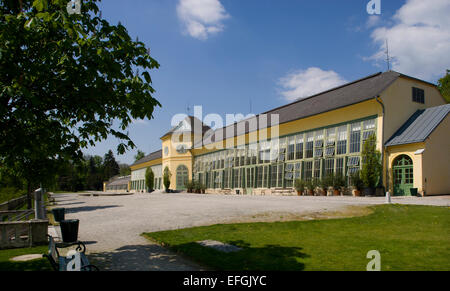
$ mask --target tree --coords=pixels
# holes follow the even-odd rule
[[[147,187],[151,192],[154,188],[154,173],[150,167],[148,167],[145,174],[145,182]]]
[[[360,175],[365,187],[371,188],[375,188],[377,186],[381,176],[382,170],[381,156],[381,152],[376,149],[376,138],[375,134],[371,134],[365,142],[364,141],[362,152],[361,151],[362,159],[362,167]]]
[[[141,159],[145,157],[145,153],[142,151],[138,150],[136,155],[134,156],[135,160],[135,162],[136,162]]]
[[[163,175],[163,183],[165,187],[166,191],[167,193],[170,187],[170,183],[171,173],[168,167],[165,167]]]
[[[150,57],[149,51],[142,42],[132,40],[125,27],[120,24],[112,25],[100,17],[96,0],[83,0],[80,14],[67,14],[67,0],[0,0],[0,166],[11,168],[26,181],[29,192],[41,182],[50,180],[61,161],[70,159],[75,162],[82,160],[82,149],[101,141],[111,135],[121,140],[117,148],[119,155],[136,146],[125,131],[133,119],[153,118],[153,109],[161,104],[151,96],[154,92],[149,70],[160,67],[157,61]],[[113,129],[113,120],[120,121]]]
[[[447,69],[446,74],[443,78],[439,79],[438,84],[438,89],[447,102],[448,104],[450,101],[450,70],[448,70]]]
[[[104,158],[104,162],[103,166],[104,170],[104,176],[105,180],[107,180],[114,176],[119,174],[120,173],[120,169],[118,164],[115,159],[112,150],[110,150],[105,154]]]
[[[119,170],[120,168],[119,172],[120,176],[127,176],[131,174],[131,170],[129,165],[127,164],[119,164]]]

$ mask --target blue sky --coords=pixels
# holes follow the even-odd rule
[[[154,96],[162,104],[162,108],[156,108],[153,120],[137,121],[129,127],[129,133],[137,148],[117,157],[120,162],[131,164],[138,149],[148,153],[160,149],[161,143],[159,138],[170,129],[172,116],[178,113],[186,113],[186,106],[203,105],[203,114],[216,113],[225,117],[226,113],[251,113],[259,113],[288,103],[296,98],[309,96],[316,90],[323,90],[387,69],[383,61],[384,39],[388,37],[395,70],[433,82],[445,73],[445,66],[450,67],[450,35],[448,27],[449,1],[437,0],[424,6],[420,0],[399,1],[381,0],[381,15],[368,15],[366,7],[369,0],[350,0],[346,1],[324,0],[320,1],[284,0],[137,0],[130,1],[107,0],[100,4],[103,16],[113,25],[120,21],[127,29],[132,37],[138,36],[151,50],[151,54],[161,65],[160,69],[151,71],[153,85],[157,92]],[[84,151],[88,154],[102,155],[110,149],[116,150],[118,140],[110,138]],[[429,51],[430,40],[441,44],[438,50]],[[410,39],[416,39],[414,49],[409,45]],[[410,59],[421,59],[411,64]]]

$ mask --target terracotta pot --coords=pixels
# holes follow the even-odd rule
[[[308,196],[313,196],[314,195],[314,191],[312,190],[308,190],[307,193]]]
[[[298,191],[297,189],[297,195],[300,196],[301,196],[302,192],[303,191]]]
[[[333,192],[334,196],[340,196],[340,191],[335,189]]]
[[[358,197],[361,196],[361,191],[359,190],[354,190],[354,196]]]

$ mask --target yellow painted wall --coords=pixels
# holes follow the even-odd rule
[[[385,114],[384,143],[418,110],[446,104],[444,99],[435,86],[416,80],[404,77],[400,77],[379,96],[385,105]],[[423,89],[425,92],[425,104],[418,103],[412,101],[412,87]]]
[[[389,165],[389,191],[392,195],[394,193],[393,184],[393,173],[392,168],[394,160],[401,155],[407,155],[412,159],[413,163],[413,177],[414,179],[413,188],[417,188],[419,193],[423,195],[424,187],[422,173],[423,163],[422,154],[414,154],[417,150],[425,148],[425,143],[415,143],[412,144],[392,146],[387,149],[387,157]]]
[[[448,115],[435,130],[434,130],[426,141],[426,146],[423,155],[423,176],[426,192],[427,195],[450,194],[450,118]]]
[[[192,167],[193,161],[192,154],[189,150],[185,153],[178,153],[176,150],[178,144],[184,144],[188,146],[188,148],[192,147],[193,139],[193,135],[190,135],[189,137],[180,135],[182,136],[171,135],[167,135],[162,138],[162,148],[163,150],[162,167],[163,174],[165,168],[168,167],[171,173],[171,180],[170,189],[176,189],[176,172],[179,165],[185,165],[188,169],[188,176],[190,181],[193,174],[192,171]],[[168,152],[167,156],[165,153],[165,149],[167,146]]]

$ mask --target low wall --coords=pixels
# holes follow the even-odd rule
[[[4,222],[0,222],[0,249],[20,248],[46,244],[48,243],[47,235],[48,231],[48,220],[30,220],[28,221],[20,221]]]

